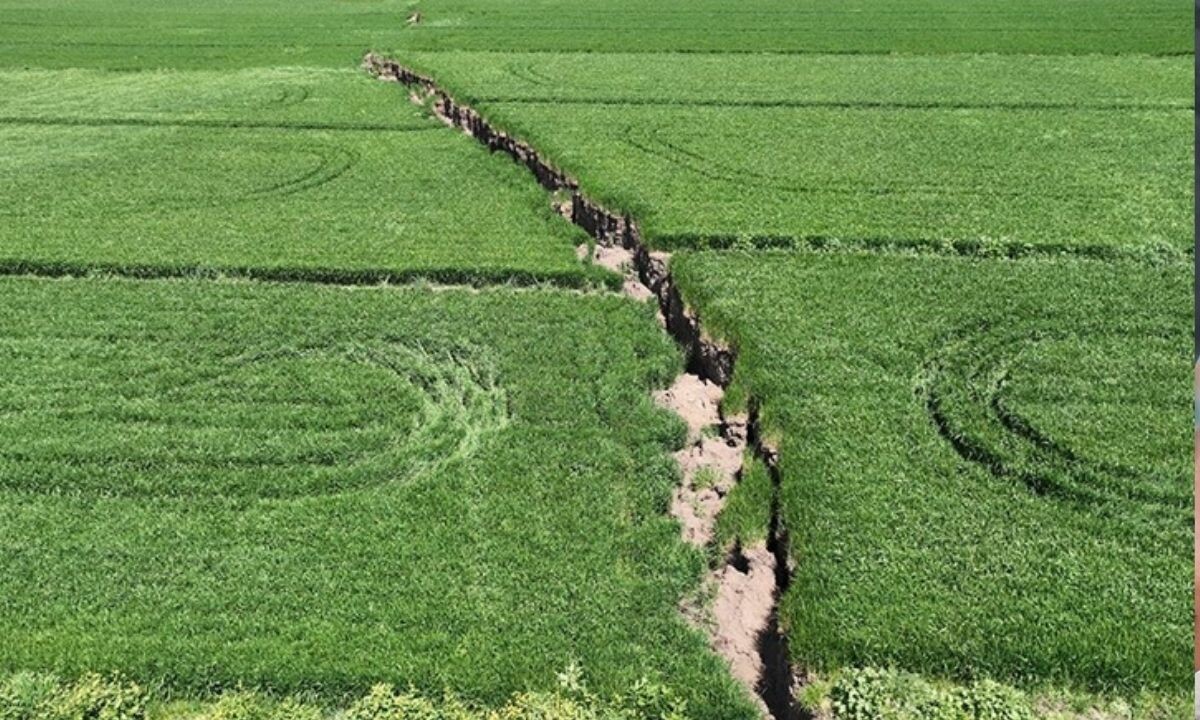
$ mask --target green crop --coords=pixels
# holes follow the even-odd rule
[[[0,7],[0,274],[100,275],[92,279],[0,278],[0,675],[0,717],[153,715],[160,692],[205,718],[457,716],[492,707],[503,717],[670,717],[678,706],[701,720],[754,717],[745,693],[677,610],[719,549],[762,541],[781,520],[797,570],[778,614],[797,666],[818,672],[807,693],[839,719],[876,716],[1057,717],[1042,689],[1082,707],[1132,691],[1151,698],[1146,720],[1179,714],[1192,627],[1186,394],[1193,216],[1193,10],[1178,0],[739,0],[211,0],[10,1]],[[766,437],[780,441],[780,479],[752,459],[716,523],[716,548],[688,549],[667,514],[682,426],[647,400],[682,367],[649,308],[600,292],[561,292],[621,282],[573,254],[585,237],[557,216],[524,169],[440,125],[400,87],[376,83],[355,67],[366,50],[384,51],[429,75],[578,179],[585,193],[634,218],[652,247],[675,250],[680,283],[709,331],[740,350],[733,400],[760,409]],[[418,280],[504,289],[334,288],[311,283],[379,284]],[[559,692],[554,674],[580,663],[595,693]],[[697,251],[788,247],[825,253]]]
[[[563,0],[530,3],[519,0],[356,0],[347,3],[312,0],[214,0],[200,5],[179,0],[150,4],[128,0],[68,0],[50,6],[22,0],[0,6],[0,66],[29,68],[184,69],[295,66],[351,67],[366,50],[483,50],[662,53],[907,53],[1106,54],[1135,53],[1176,55],[1192,53],[1191,7],[1176,0],[1143,0],[1135,5],[1117,0],[1012,0],[1001,5],[985,0],[906,0],[884,3],[873,0],[808,0],[786,3],[756,0],[731,4],[722,0],[664,0],[649,7],[637,0],[608,0],[586,3]]]
[[[997,55],[986,54],[890,55],[663,53],[648,58],[644,53],[502,52],[462,51],[426,52],[398,49],[400,60],[433,76],[463,101],[478,105],[512,102],[564,105],[643,105],[699,107],[798,107],[992,109],[1191,109],[1193,102],[1193,68],[1188,57]]]
[[[765,432],[781,438],[782,511],[797,569],[780,611],[796,661],[820,668],[886,663],[933,675],[988,676],[1089,688],[1154,688],[1184,694],[1192,636],[1191,583],[1192,504],[1188,444],[1191,265],[1026,259],[1020,261],[862,255],[709,252],[675,256],[676,273],[707,327],[739,347],[736,385],[760,402]]]
[[[558,675],[558,686],[551,690],[515,693],[502,707],[486,708],[467,702],[447,691],[442,697],[427,697],[416,691],[400,691],[388,684],[377,684],[343,708],[332,709],[302,697],[277,697],[242,689],[227,691],[201,701],[168,702],[134,682],[117,677],[106,678],[93,673],[69,682],[51,674],[19,673],[0,679],[0,718],[7,720],[79,720],[86,717],[101,720],[688,720],[687,705],[662,683],[641,677],[619,693],[603,696],[589,690],[579,666],[571,665]]]
[[[1055,688],[1035,688],[1023,691],[988,680],[975,680],[962,683],[934,680],[901,670],[866,667],[845,669],[828,678],[815,678],[804,690],[802,705],[819,716],[835,720],[866,720],[884,717],[890,720],[1117,720],[1168,720],[1187,716],[1194,706],[1190,695],[1169,697],[1147,693],[1140,693],[1125,697],[1067,693]]]
[[[1176,0],[1144,0],[1135,5],[1115,0],[1011,0],[1000,4],[986,0],[801,0],[784,3],[771,0],[744,0],[735,4],[719,0],[663,0],[650,6],[636,0],[607,0],[585,3],[563,0],[530,3],[523,0],[422,0],[423,20],[394,40],[397,48],[603,52],[656,51],[811,53],[912,53],[979,52],[1037,54],[1096,53],[1188,53],[1193,49],[1190,7]]]
[[[371,130],[386,138],[388,132],[432,128],[424,109],[402,101],[395,89],[381,86],[351,67],[335,68],[268,67],[238,70],[150,70],[138,72],[119,72],[91,69],[47,70],[0,70],[0,122],[13,125],[40,124],[51,126],[175,126],[209,128],[255,128],[285,130]]]
[[[385,681],[438,693],[449,687],[471,701],[498,702],[519,688],[541,687],[574,661],[585,665],[597,692],[623,691],[641,675],[664,679],[701,718],[749,717],[748,704],[701,637],[678,616],[675,603],[697,580],[705,560],[678,540],[678,526],[664,512],[677,474],[665,452],[678,440],[677,421],[652,405],[649,394],[679,371],[680,358],[644,306],[616,297],[547,292],[313,288],[233,282],[8,279],[0,286],[0,424],[1,577],[6,601],[0,608],[0,671],[55,670],[69,675],[115,671],[181,692],[236,685],[341,696]]]
[[[1098,255],[1191,253],[1192,242],[1191,80],[1187,60],[1155,58],[924,58],[740,56],[719,69],[714,56],[588,56],[433,53],[415,55],[418,66],[438,77],[444,66],[450,87],[472,100],[500,126],[522,136],[579,179],[590,194],[637,217],[649,243],[660,248],[755,246],[910,246],[1003,254],[1067,251]]]
[[[173,275],[220,272],[278,279],[365,282],[419,278],[448,282],[551,282],[573,286],[619,279],[576,260],[574,248],[585,237],[552,211],[542,192],[508,159],[483,155],[468,138],[448,132],[407,101],[404,92],[351,71],[256,70],[236,73],[186,72],[120,74],[93,72],[8,72],[0,75],[6,98],[0,105],[0,182],[6,189],[6,202],[0,210],[0,265],[10,271],[79,272],[97,268],[133,275]]]
[[[252,67],[305,66],[352,68],[366,49],[390,43],[402,29],[412,6],[403,0],[360,0],[341,2],[318,0],[213,0],[200,4],[177,0],[149,4],[135,0],[70,0],[52,5],[17,0],[0,7],[0,66],[24,68],[102,68],[122,71],[166,68],[189,69],[234,69]]]
[[[771,518],[772,481],[767,469],[761,461],[752,456],[747,456],[740,479],[727,497],[726,502],[717,518],[716,531],[717,542],[722,550],[727,550],[737,544],[747,547],[769,540]]]

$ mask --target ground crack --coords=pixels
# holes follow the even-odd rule
[[[675,456],[684,477],[672,500],[672,514],[680,520],[684,540],[702,548],[713,542],[716,519],[728,494],[741,477],[747,448],[756,454],[769,471],[773,486],[769,540],[749,547],[738,547],[709,573],[708,581],[716,588],[716,598],[707,627],[713,649],[729,662],[733,675],[756,696],[764,715],[780,720],[800,717],[802,712],[794,701],[794,677],[778,616],[778,602],[792,575],[786,533],[780,518],[778,452],[762,439],[754,403],[749,416],[725,416],[720,401],[733,376],[736,352],[704,334],[698,315],[685,305],[669,269],[670,254],[648,250],[633,218],[609,210],[582,193],[577,181],[550,163],[530,145],[493,126],[475,109],[460,103],[432,80],[392,60],[368,52],[362,67],[374,76],[406,85],[414,102],[429,105],[436,118],[474,138],[493,152],[502,152],[527,168],[551,195],[555,209],[597,241],[592,261],[624,275],[623,292],[640,301],[657,300],[660,326],[683,348],[688,368],[669,389],[656,393],[656,402],[679,413],[688,425],[688,443]],[[590,251],[581,245],[581,258]]]

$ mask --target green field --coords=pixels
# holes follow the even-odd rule
[[[697,53],[664,53],[650,60],[636,52],[594,54],[565,52],[469,51],[415,52],[402,53],[407,64],[436,73],[439,82],[454,89],[461,100],[475,104],[508,103],[746,107],[896,107],[955,109],[1135,109],[1168,110],[1191,109],[1193,102],[1192,67],[1186,57],[1120,56],[1057,56],[976,54],[920,55],[788,55]]]
[[[766,433],[780,442],[783,516],[798,566],[781,610],[797,661],[827,670],[847,665],[891,664],[943,675],[976,675],[1098,689],[1153,687],[1184,694],[1192,626],[1190,549],[1192,508],[1188,428],[1190,266],[1029,260],[991,261],[870,255],[698,253],[675,258],[675,269],[689,299],[704,309],[706,326],[740,348],[736,396],[756,398]]]
[[[481,154],[469,139],[447,132],[393,88],[352,71],[266,69],[233,73],[167,72],[116,74],[88,71],[1,72],[0,179],[10,199],[0,211],[0,264],[13,268],[81,272],[95,268],[136,275],[170,275],[217,272],[279,279],[366,282],[420,278],[445,282],[551,282],[572,286],[616,280],[576,260],[574,246],[587,238],[551,211],[539,190],[510,162]]]
[[[774,247],[819,244],[948,246],[1012,253],[1031,249],[1099,254],[1185,254],[1192,247],[1191,59],[1180,58],[946,56],[942,57],[805,57],[668,55],[648,72],[635,56],[528,54],[418,54],[416,63],[478,103],[484,112],[546,152],[601,199],[635,215],[653,247],[670,248],[743,244]]]
[[[637,50],[644,53],[670,51],[725,53],[752,52],[795,53],[917,53],[974,52],[1046,54],[1138,53],[1179,54],[1192,52],[1191,7],[1176,0],[1145,0],[1134,6],[1114,0],[1013,0],[1000,4],[983,0],[901,0],[893,3],[868,0],[803,0],[785,3],[755,0],[732,4],[718,0],[668,0],[648,6],[635,0],[611,0],[601,3],[580,3],[569,0],[429,0],[419,3],[426,19],[392,43],[396,49],[444,49],[605,52]]]
[[[1135,6],[1115,0],[1013,0],[1001,6],[984,0],[907,0],[896,2],[817,0],[787,3],[759,0],[732,5],[718,0],[670,0],[649,6],[635,0],[612,0],[583,4],[569,0],[420,0],[276,0],[146,3],[133,0],[71,0],[50,6],[30,0],[7,0],[0,9],[0,67],[139,69],[156,68],[217,69],[277,66],[351,67],[365,51],[464,50],[605,53],[636,51],[642,53],[683,52],[725,55],[768,52],[778,54],[982,53],[1063,55],[1121,54],[1186,55],[1193,51],[1192,6],[1177,0],[1144,0]],[[422,13],[419,25],[406,22],[414,9]]]
[[[281,690],[357,692],[380,680],[494,702],[521,688],[553,685],[554,673],[577,661],[599,687],[618,690],[643,675],[665,678],[689,700],[695,717],[736,717],[747,707],[718,661],[675,612],[677,597],[696,580],[703,559],[678,541],[676,525],[662,514],[675,476],[663,451],[680,440],[679,425],[650,404],[648,391],[677,373],[679,359],[644,307],[620,299],[551,292],[442,292],[266,286],[242,283],[10,279],[0,284],[3,365],[11,369],[0,383],[0,489],[6,521],[0,531],[0,577],[5,578],[0,669],[52,668],[69,675],[117,670],[191,691],[243,683]]]
[[[88,693],[176,705],[111,720],[394,720],[386,703],[418,702],[427,718],[461,700],[513,720],[594,718],[560,693],[620,720],[682,720],[660,709],[673,694],[696,720],[756,718],[750,694],[684,615],[712,600],[705,574],[739,568],[726,554],[783,533],[794,569],[777,611],[806,700],[841,703],[821,720],[990,720],[988,706],[1017,720],[1167,720],[1185,704],[1193,503],[1186,476],[1194,201],[1193,9],[1178,0],[896,0],[664,0],[344,0],[252,1],[4,0],[0,8],[0,362],[0,716],[39,720],[106,716]],[[707,334],[732,343],[739,356],[726,410],[755,409],[780,465],[750,459],[705,549],[688,547],[670,515],[684,426],[649,400],[684,368],[651,307],[616,295],[622,277],[576,256],[587,236],[560,216],[526,169],[443,126],[402,87],[373,80],[357,66],[370,49],[421,71],[578,180],[584,194],[633,217],[649,246],[674,251],[670,266]],[[572,687],[578,667],[594,696]]]
[[[135,0],[69,0],[51,5],[29,0],[7,0],[0,8],[0,66],[23,68],[98,68],[121,71],[164,68],[191,69],[229,69],[288,66],[351,68],[369,48],[388,45],[403,27],[411,4],[402,0],[252,0],[212,0],[199,4],[179,1],[148,3]]]

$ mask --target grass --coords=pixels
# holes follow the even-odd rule
[[[418,717],[424,720],[687,720],[689,708],[665,686],[642,678],[621,694],[599,695],[588,688],[585,672],[573,665],[558,675],[558,684],[553,690],[515,693],[502,707],[484,708],[464,702],[450,693],[435,698],[381,684],[342,707],[332,707],[306,696],[277,696],[237,689],[202,700],[165,700],[158,693],[123,679],[88,675],[72,681],[46,674],[20,673],[0,679],[0,716],[36,720],[73,720],[80,717],[102,717],[108,720],[400,720]],[[1190,702],[1169,703],[1145,696],[1111,700],[1051,690],[1028,693],[987,680],[963,684],[934,681],[901,671],[863,668],[846,670],[827,678],[811,678],[804,690],[802,706],[818,720],[862,720],[885,717],[901,720],[1079,720],[1166,720],[1180,717],[1189,711]]]
[[[428,697],[412,690],[400,691],[388,684],[378,684],[345,706],[335,709],[303,696],[279,697],[242,689],[228,691],[201,701],[170,701],[133,682],[91,674],[69,682],[48,674],[19,673],[0,680],[0,716],[25,720],[76,720],[82,717],[110,720],[324,720],[595,720],[688,720],[687,705],[662,684],[642,678],[621,693],[602,696],[588,688],[582,669],[572,665],[558,675],[558,684],[553,690],[515,693],[500,707],[490,708],[468,703],[448,692],[440,697]]]
[[[552,139],[546,145],[585,181],[596,177],[597,193],[637,209],[650,243],[661,248],[728,245],[740,238],[766,243],[817,238],[864,243],[936,244],[962,242],[1069,249],[1099,246],[1144,251],[1189,252],[1192,223],[1192,172],[1186,148],[1193,122],[1190,111],[1077,112],[960,110],[744,109],[573,108],[567,111],[550,104],[502,107]],[[1130,122],[1139,126],[1137,135],[1126,132]]]
[[[485,156],[468,138],[447,132],[407,101],[401,89],[373,81],[354,71],[267,69],[227,73],[179,71],[125,74],[84,71],[0,73],[6,99],[0,105],[0,176],[10,199],[0,211],[0,265],[10,272],[79,273],[92,269],[142,276],[221,272],[277,279],[353,282],[406,281],[417,277],[444,282],[551,282],[571,286],[619,282],[617,277],[577,261],[573,248],[584,236],[552,211],[539,189],[506,158]]]
[[[51,6],[25,0],[17,0],[0,7],[0,66],[19,68],[91,68],[123,71],[153,69],[238,69],[251,67],[290,66],[352,68],[367,49],[391,42],[403,27],[412,5],[404,0],[347,0],[335,3],[318,0],[253,0],[216,0],[199,5],[178,1],[148,4],[134,0],[71,0]]]
[[[1191,697],[1168,698],[1158,695],[1141,693],[1128,697],[1100,697],[1084,693],[1067,693],[1055,688],[1035,688],[1026,692],[987,679],[958,683],[930,679],[904,671],[868,667],[842,670],[827,678],[810,678],[800,702],[817,720],[865,720],[882,717],[898,720],[1162,720],[1184,717],[1192,710]]]
[[[239,127],[290,130],[371,130],[386,138],[388,132],[431,128],[424,111],[403,101],[401,91],[371,82],[351,66],[332,69],[295,67],[272,67],[235,70],[156,70],[121,72],[92,69],[43,70],[0,70],[0,116],[5,124],[149,126],[174,125],[193,127]]]
[[[797,569],[780,611],[795,661],[822,671],[857,665],[891,665],[934,676],[986,677],[1093,690],[1150,690],[1177,697],[1187,693],[1188,650],[1192,641],[1190,544],[1193,518],[1187,441],[1191,265],[1034,260],[1010,261],[868,255],[710,252],[676,255],[676,275],[710,331],[730,339],[739,349],[735,394],[757,399],[767,435],[780,439],[783,515]]]
[[[770,533],[772,495],[774,491],[771,478],[767,469],[762,462],[752,455],[748,455],[744,462],[742,477],[730,492],[718,517],[715,530],[717,545],[724,552],[739,544],[743,547],[749,547],[757,543],[766,542]]]
[[[1184,544],[1191,533],[1182,419],[1188,254],[1193,254],[1191,10],[1177,1],[932,0],[579,2],[494,0],[221,0],[205,3],[68,0],[53,6],[18,0],[0,9],[0,274],[105,275],[91,279],[0,278],[0,505],[7,519],[0,529],[0,673],[43,670],[86,679],[51,693],[85,715],[95,672],[125,672],[186,706],[182,717],[320,716],[383,681],[432,697],[447,689],[474,708],[533,698],[563,710],[553,676],[579,662],[604,698],[646,684],[685,699],[694,718],[753,717],[742,691],[676,610],[706,567],[665,514],[676,473],[665,457],[683,430],[647,402],[681,365],[645,307],[596,293],[301,287],[297,283],[619,286],[619,278],[574,259],[581,235],[553,213],[524,170],[438,125],[399,88],[373,83],[354,69],[365,50],[393,50],[578,176],[587,192],[635,216],[653,246],[674,249],[683,287],[710,329],[739,345],[738,383],[727,396],[759,403],[768,433],[782,444],[782,508],[798,569],[781,611],[798,664],[829,673],[828,696],[932,712],[993,702],[1023,713],[1023,692],[976,679],[995,675],[1057,705],[1098,706],[1085,691],[1150,697],[1139,720],[1158,720],[1181,707],[1191,623]],[[720,546],[766,537],[774,488],[766,469],[752,461],[717,523]],[[700,248],[820,247],[826,253],[692,253]],[[867,255],[858,250],[909,248],[977,259]],[[270,695],[236,692],[210,708],[202,699],[245,684]],[[376,697],[387,713],[404,702],[389,690]],[[1058,254],[1152,262],[1081,262]],[[273,705],[294,692],[309,706]]]
[[[464,51],[423,52],[399,49],[400,60],[433,76],[464,102],[475,104],[519,102],[561,104],[762,107],[878,107],[1013,109],[1191,109],[1194,101],[1191,58],[1140,56],[1055,56],[982,54],[914,55],[786,55],[699,53],[665,53],[652,58],[637,52],[595,54],[574,52]]]
[[[436,694],[449,687],[466,701],[497,705],[518,689],[547,689],[562,669],[579,662],[599,693],[623,691],[642,675],[669,685],[700,718],[752,717],[749,705],[702,638],[677,615],[676,601],[698,581],[705,559],[682,544],[665,510],[677,476],[664,451],[682,442],[681,423],[653,407],[648,394],[679,371],[680,359],[645,307],[616,297],[555,292],[382,290],[305,287],[238,282],[8,279],[0,281],[0,355],[9,371],[0,382],[0,509],[0,573],[8,600],[0,610],[0,671],[118,672],[181,695],[237,686],[313,694],[333,702],[383,681]]]
[[[718,0],[668,0],[649,7],[635,0],[614,0],[584,4],[562,0],[547,0],[534,4],[513,0],[426,0],[420,3],[424,20],[394,41],[396,48],[435,49],[574,51],[600,53],[629,51],[754,52],[920,53],[973,52],[1034,54],[1147,53],[1186,53],[1192,50],[1190,8],[1176,0],[1152,0],[1133,6],[1111,0],[1056,2],[1048,0],[1017,0],[1000,5],[982,0],[903,0],[899,2],[812,0],[782,4],[768,0],[753,0],[732,5]]]
[[[578,179],[590,194],[637,217],[650,244],[660,248],[821,245],[947,247],[965,253],[991,248],[1002,254],[1030,252],[1183,256],[1192,252],[1191,61],[1182,58],[949,56],[945,57],[814,56],[810,57],[667,55],[649,64],[632,55],[416,53],[416,64],[471,100],[497,124],[524,137]]]
[[[602,53],[638,52],[749,53],[888,53],[1121,54],[1179,55],[1193,52],[1190,7],[1176,0],[1145,0],[1134,7],[1116,0],[1018,0],[999,7],[984,0],[912,0],[883,4],[869,1],[808,0],[783,6],[767,0],[732,5],[716,0],[669,0],[649,8],[635,0],[580,4],[568,0],[481,2],[477,0],[346,0],[341,2],[262,0],[247,2],[220,0],[199,5],[176,1],[148,5],[134,0],[72,0],[52,6],[21,0],[0,7],[0,67],[28,68],[179,69],[235,69],[272,66],[351,67],[366,50],[497,50]],[[407,21],[414,10],[421,11],[421,22],[412,26]]]

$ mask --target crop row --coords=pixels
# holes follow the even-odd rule
[[[461,51],[426,52],[405,50],[397,54],[403,62],[433,76],[465,103],[482,104],[501,102],[537,102],[558,104],[740,106],[894,107],[1100,109],[1140,108],[1187,109],[1193,105],[1192,63],[1188,57],[1114,56],[1106,55],[1066,56],[966,54],[936,55],[806,55],[665,53],[649,59],[643,53],[552,53]]]

